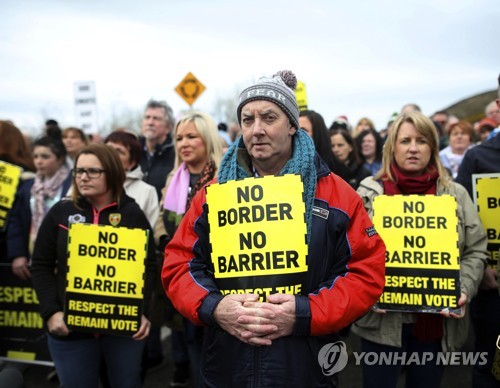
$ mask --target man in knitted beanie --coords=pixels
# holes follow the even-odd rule
[[[322,387],[332,386],[332,374],[342,369],[348,361],[345,346],[338,345],[336,333],[367,312],[381,295],[384,283],[385,246],[373,227],[360,198],[348,184],[331,171],[316,153],[312,139],[299,125],[299,112],[294,93],[297,77],[290,71],[282,71],[269,78],[262,78],[241,93],[237,112],[242,134],[227,151],[219,168],[217,180],[195,195],[188,210],[165,252],[162,280],[168,296],[178,311],[196,324],[206,326],[201,372],[202,386],[226,387],[237,386],[273,387],[277,386]],[[338,359],[332,356],[333,352],[340,352]]]
[[[292,147],[292,137],[297,131],[299,127],[298,121],[299,111],[294,92],[297,82],[295,75],[290,71],[282,71],[269,78],[263,77],[255,84],[245,89],[240,95],[240,101],[237,109],[238,121],[243,130],[243,141],[252,160],[253,174],[258,175],[277,174],[291,157]],[[252,132],[243,129],[253,127]]]
[[[285,113],[294,127],[299,129],[298,119],[299,115],[299,111],[294,92],[297,85],[297,80],[294,74],[290,71],[280,71],[271,78],[262,77],[256,84],[249,87],[242,91],[239,104],[237,108],[237,114],[239,123],[241,126],[241,111],[244,105],[252,101],[259,100],[264,100],[274,103],[279,106],[281,110]]]

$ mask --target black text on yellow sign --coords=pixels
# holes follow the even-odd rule
[[[38,311],[38,301],[34,289],[28,286],[8,286],[0,285],[0,316],[0,326],[5,334],[6,328],[19,328],[42,329],[43,325],[42,319]],[[34,309],[30,309],[30,305],[35,305]]]
[[[132,303],[128,300],[116,298],[112,299],[100,299],[93,296],[82,296],[82,294],[71,294],[72,298],[67,301],[66,308],[65,321],[67,325],[74,328],[77,327],[83,329],[82,331],[102,332],[114,332],[122,334],[128,332],[131,334],[135,333],[139,328],[140,322],[138,318],[140,315],[140,305]]]
[[[135,332],[138,328],[142,307],[145,265],[147,249],[148,234],[147,230],[97,225],[81,224],[72,224],[69,234],[67,286],[65,309],[65,319],[67,324],[71,326],[99,332]]]
[[[4,228],[6,221],[8,212],[12,207],[17,189],[22,170],[20,167],[0,160],[0,229]]]
[[[427,311],[440,310],[446,308],[456,308],[459,294],[459,267],[457,202],[453,196],[410,195],[410,196],[397,195],[395,196],[377,196],[374,201],[374,214],[373,221],[376,229],[386,244],[386,286],[379,303],[384,304],[384,308],[412,311],[416,309]]]
[[[195,101],[205,90],[205,86],[190,72],[189,72],[178,85],[175,89],[176,92],[191,106]]]
[[[12,269],[10,264],[0,264],[0,358],[6,358],[15,361],[20,361],[30,363],[38,363],[51,362],[45,337],[46,331],[44,327],[43,320],[39,312],[39,302],[30,280],[22,280],[13,274]]]
[[[293,285],[280,286],[268,287],[248,288],[226,289],[221,289],[220,291],[222,295],[243,294],[256,294],[260,296],[263,301],[269,295],[277,293],[296,295],[300,294],[302,290],[302,284],[291,284]]]
[[[297,104],[301,112],[308,109],[307,95],[306,88],[305,84],[301,81],[298,81],[295,93]]]
[[[458,300],[456,272],[452,271],[424,270],[390,268],[387,271],[385,289],[379,301],[379,305],[383,305],[383,308],[391,309],[396,305],[404,306],[410,311],[417,309],[426,310],[441,309],[449,307],[456,308]]]
[[[494,174],[474,174],[472,178],[473,180],[473,186],[474,202],[476,205],[481,222],[487,234],[488,244],[488,250],[490,253],[490,259],[488,264],[496,268],[499,262],[500,236],[500,173]]]
[[[299,175],[286,175],[281,177],[269,176],[258,178],[251,178],[212,185],[207,188],[207,202],[209,206],[210,241],[212,248],[212,258],[216,278],[228,278],[246,276],[262,276],[305,272],[307,268],[306,260],[307,250],[306,238],[307,228],[304,220],[305,208],[302,196],[303,185]]]

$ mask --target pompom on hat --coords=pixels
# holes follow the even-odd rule
[[[260,78],[257,83],[243,90],[240,95],[240,100],[237,109],[237,115],[239,124],[241,125],[241,111],[244,105],[252,101],[259,100],[264,100],[272,102],[279,106],[281,110],[285,113],[294,127],[299,129],[299,108],[296,101],[295,92],[297,81],[296,77],[292,71],[286,70],[277,72],[272,78],[264,77]]]

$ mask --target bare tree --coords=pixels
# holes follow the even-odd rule
[[[110,114],[107,120],[105,120],[104,124],[100,126],[100,134],[108,134],[118,128],[124,128],[128,131],[136,133],[140,133],[141,123],[142,125],[143,111],[141,108],[133,108],[127,107],[117,103],[113,103],[111,107]]]
[[[217,97],[212,114],[214,118],[217,122],[223,122],[228,123],[232,122],[237,121],[236,112],[237,107],[239,99],[239,94],[242,88],[236,85],[231,92],[229,96],[221,97]]]

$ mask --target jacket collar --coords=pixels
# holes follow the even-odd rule
[[[327,176],[330,174],[330,170],[326,163],[323,160],[318,154],[316,151],[314,159],[315,168],[316,168],[317,179]]]
[[[144,175],[140,166],[141,165],[137,165],[134,169],[126,172],[126,176],[127,180],[142,180]]]
[[[161,144],[156,144],[155,147],[155,154],[162,154],[168,149],[173,147],[174,145],[173,139],[170,133],[168,133],[166,138],[164,142]],[[146,139],[142,136],[139,138],[141,143],[142,149],[145,152],[147,152],[146,145]]]

